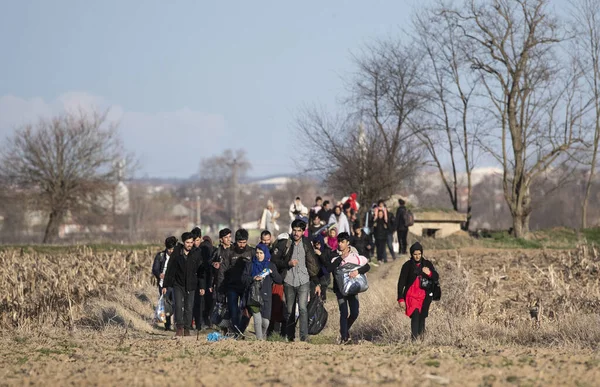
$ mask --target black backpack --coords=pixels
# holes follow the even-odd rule
[[[308,333],[311,335],[316,335],[320,333],[324,328],[328,320],[328,313],[324,306],[323,302],[319,296],[313,296],[310,300],[307,306],[308,318]]]

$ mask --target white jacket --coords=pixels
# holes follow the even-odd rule
[[[347,218],[345,214],[343,213],[340,214],[339,221],[337,219],[335,213],[333,213],[330,218],[328,224],[337,224],[337,231],[338,235],[343,232],[346,232],[350,234],[350,226]]]

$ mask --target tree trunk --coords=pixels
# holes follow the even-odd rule
[[[467,219],[464,226],[464,230],[467,231],[469,230],[471,217],[472,217],[472,185],[471,172],[469,169],[467,172]]]
[[[45,232],[43,242],[45,244],[54,242],[58,237],[59,232],[59,228],[62,222],[63,218],[63,213],[58,210],[51,210],[49,218]]]
[[[523,231],[523,215],[521,214],[512,214],[513,220],[513,236],[516,238],[521,238],[524,236]]]

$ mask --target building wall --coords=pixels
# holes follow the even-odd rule
[[[418,222],[409,228],[409,231],[413,234],[419,236],[423,235],[423,229],[434,229],[438,230],[435,234],[435,238],[444,238],[457,232],[461,230],[460,223],[444,222]]]

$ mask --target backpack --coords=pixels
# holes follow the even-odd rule
[[[404,212],[404,223],[406,227],[409,227],[414,225],[414,217],[413,213],[409,210],[407,208]]]
[[[308,333],[311,335],[317,335],[323,330],[327,323],[328,319],[328,313],[324,306],[323,302],[319,296],[313,296],[310,300],[307,306],[308,320]]]

